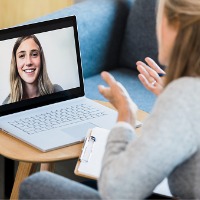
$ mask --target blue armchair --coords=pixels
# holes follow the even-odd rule
[[[116,79],[122,83],[128,91],[133,99],[140,109],[148,112],[150,111],[155,100],[155,96],[144,88],[137,78],[136,61],[143,60],[148,55],[157,61],[157,48],[155,28],[155,8],[156,0],[148,0],[148,4],[146,0],[87,0],[82,2],[40,18],[33,21],[36,22],[73,15],[77,15],[77,19],[80,45],[84,78],[85,80],[85,93],[88,98],[100,100],[106,100],[98,93],[97,85],[103,83],[100,77],[100,72],[104,70],[109,71],[113,74]]]

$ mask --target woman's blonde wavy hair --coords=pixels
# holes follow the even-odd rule
[[[165,82],[165,86],[169,84],[172,81],[181,77],[187,76],[198,77],[200,76],[200,0],[163,0],[164,9],[164,13],[168,19],[169,25],[176,26],[178,23],[178,32],[174,46],[171,55],[169,65],[166,70],[167,75]]]
[[[33,39],[38,46],[39,46],[40,58],[41,63],[39,76],[38,77],[38,84],[39,94],[42,95],[50,94],[54,92],[53,86],[48,76],[47,71],[45,59],[42,47],[39,41],[35,35],[28,35],[30,36],[21,37],[17,39],[13,48],[12,55],[11,63],[10,68],[10,85],[11,89],[9,103],[17,102],[22,100],[24,95],[23,88],[23,81],[20,76],[17,69],[16,54],[17,50],[22,42],[28,39]]]

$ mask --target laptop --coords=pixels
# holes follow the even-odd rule
[[[80,53],[76,19],[75,15],[63,18],[27,25],[6,29],[0,31],[0,67],[1,71],[0,76],[0,128],[4,131],[11,135],[44,152],[76,143],[82,141],[88,129],[98,126],[110,129],[116,120],[117,113],[111,109],[105,107],[85,97]]]
[[[99,127],[110,129],[116,123],[117,112],[87,98],[85,95],[78,36],[76,17],[73,16],[57,19],[26,25],[0,30],[0,91],[0,128],[5,132],[44,152],[63,147],[83,141],[88,128]]]

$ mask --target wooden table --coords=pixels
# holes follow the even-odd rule
[[[9,158],[13,160],[19,161],[19,164],[17,172],[15,178],[15,180],[10,198],[13,199],[17,199],[18,197],[19,187],[22,181],[36,171],[36,167],[39,163],[40,167],[40,170],[44,170],[53,171],[54,169],[54,162],[59,161],[61,161],[71,159],[79,157],[82,147],[82,143],[62,148],[48,152],[42,152],[17,139],[1,131],[0,132],[0,154],[7,158]],[[143,121],[147,114],[146,112],[139,110],[138,113],[138,120]],[[112,108],[111,104],[107,102],[104,102],[96,101],[108,107]]]

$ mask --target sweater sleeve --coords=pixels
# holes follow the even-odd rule
[[[100,193],[103,199],[143,199],[149,196],[160,182],[171,173],[173,169],[191,156],[197,149],[196,139],[192,132],[189,116],[190,111],[187,107],[187,98],[182,91],[181,87],[177,87],[175,83],[166,89],[158,99],[152,112],[144,124],[140,136],[137,137],[134,130],[127,126],[117,126],[112,129],[108,140],[102,166],[101,174],[98,183]]]

